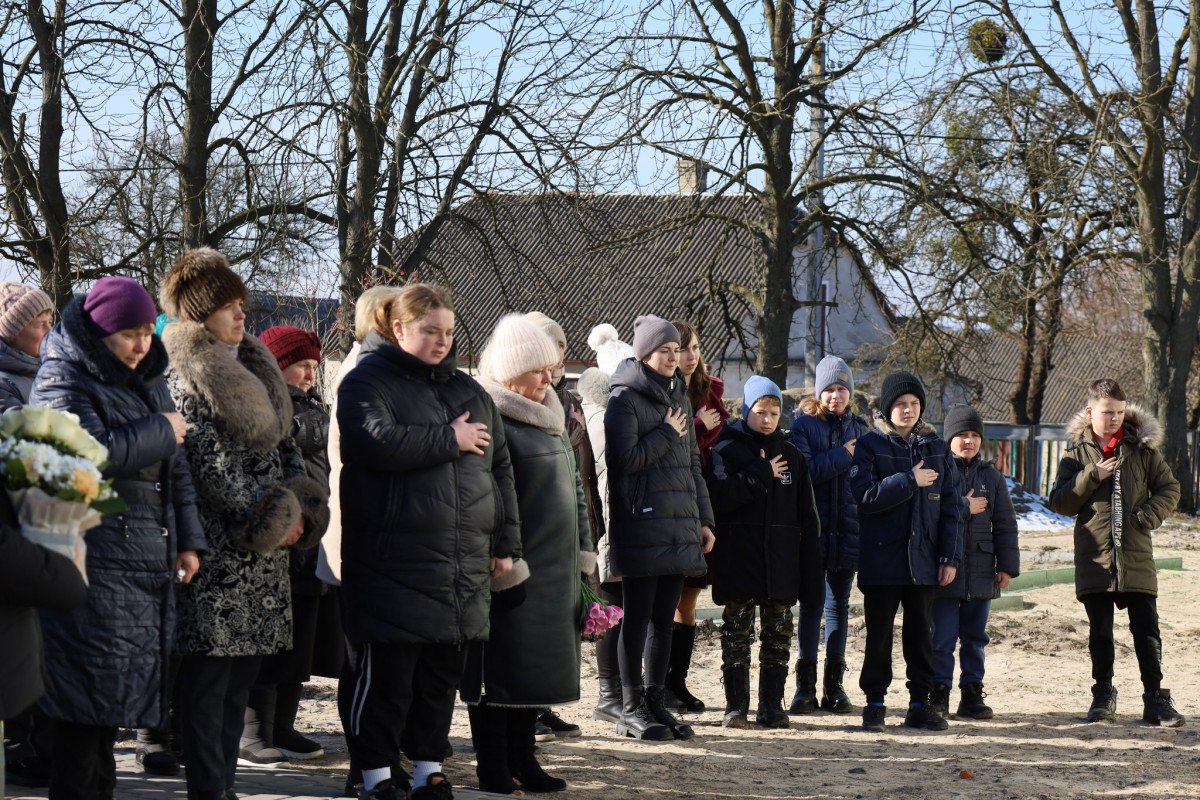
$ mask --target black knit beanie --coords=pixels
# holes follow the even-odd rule
[[[891,407],[900,396],[911,393],[919,399],[923,416],[926,409],[926,401],[925,390],[919,378],[913,373],[906,371],[899,371],[887,375],[883,380],[879,396],[879,409],[884,418],[890,418]]]

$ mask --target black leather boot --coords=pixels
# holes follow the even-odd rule
[[[749,705],[749,671],[744,667],[723,668],[723,679],[726,698],[726,708],[722,723],[722,727],[741,729],[752,727],[747,718]]]
[[[646,702],[645,690],[642,686],[630,687],[621,686],[623,705],[621,718],[617,725],[616,731],[618,735],[645,740],[661,741],[674,738],[672,730],[665,725],[658,722],[651,714]]]
[[[789,710],[793,714],[812,714],[818,709],[816,690],[816,669],[817,665],[815,659],[802,659],[797,660],[796,669],[797,688]]]
[[[756,722],[761,725],[771,728],[785,728],[789,726],[790,720],[787,714],[783,710],[782,706],[788,670],[786,665],[760,668],[759,695],[759,701]]]
[[[298,682],[278,684],[277,691],[275,722],[273,732],[273,745],[290,760],[306,760],[318,758],[324,755],[323,747],[317,742],[302,735],[295,730],[295,722],[304,685]]]
[[[699,713],[706,711],[706,705],[688,690],[686,683],[694,650],[696,626],[673,622],[671,649],[667,675],[665,682],[665,703],[668,709]]]
[[[615,723],[620,721],[622,706],[621,686],[619,677],[599,678],[599,693],[597,703],[592,715],[593,719]]]
[[[692,728],[677,718],[664,705],[664,686],[647,686],[645,690],[646,703],[654,720],[669,728],[674,738],[684,740],[693,738],[695,734]]]
[[[477,765],[476,770],[480,791],[498,794],[511,794],[519,789],[511,773],[509,765],[509,731],[508,710],[485,705],[468,705],[472,742],[475,750]],[[532,738],[532,718],[528,735]]]
[[[820,707],[836,714],[847,714],[852,712],[854,708],[843,686],[843,675],[847,668],[845,660],[837,658],[827,658],[824,665],[823,684],[823,690]]]
[[[275,687],[271,686],[256,686],[251,690],[249,701],[245,713],[243,731],[239,746],[239,758],[252,764],[270,764],[281,763],[287,760],[283,753],[274,747],[272,739],[275,709]]]
[[[992,708],[985,704],[984,699],[986,694],[981,683],[973,683],[960,685],[961,700],[956,712],[956,717],[974,719],[991,719],[995,716]]]

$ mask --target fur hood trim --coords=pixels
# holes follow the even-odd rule
[[[293,477],[284,484],[296,497],[299,502],[304,522],[304,531],[294,547],[299,550],[309,550],[316,547],[327,530],[330,520],[329,497],[325,489],[314,479],[304,475]]]
[[[565,414],[560,401],[553,390],[548,390],[542,402],[537,403],[509,389],[502,384],[487,376],[480,376],[476,379],[492,399],[497,409],[502,416],[536,427],[551,435],[560,435],[565,427]]]
[[[885,435],[899,436],[896,430],[887,419],[877,413],[874,417],[874,428]],[[922,418],[920,418],[913,431],[920,436],[937,435],[937,432],[933,425]]]
[[[295,494],[283,485],[274,485],[266,491],[235,538],[236,543],[242,548],[264,555],[268,555],[282,546],[293,526],[301,518],[302,510],[300,503]]]
[[[531,573],[528,562],[523,559],[515,559],[511,569],[501,577],[491,579],[490,589],[492,593],[501,592],[512,588],[524,582],[530,577]]]
[[[1159,449],[1164,438],[1164,432],[1160,423],[1150,412],[1134,403],[1127,403],[1123,426],[1127,436],[1133,437],[1144,449]],[[1069,441],[1075,444],[1093,441],[1091,434],[1091,422],[1085,410],[1081,410],[1071,418],[1066,427],[1066,431]]]
[[[610,376],[598,368],[594,367],[585,370],[578,379],[576,388],[582,400],[603,408],[607,406],[610,391],[609,386]]]
[[[221,431],[237,442],[254,451],[267,452],[277,447],[288,434],[293,415],[291,399],[275,358],[257,338],[247,332],[238,348],[238,358],[234,357],[228,345],[219,341],[198,322],[178,321],[164,329],[163,338],[171,363],[185,392],[196,399],[205,413]]]

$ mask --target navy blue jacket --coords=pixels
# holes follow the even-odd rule
[[[83,427],[109,449],[109,464],[103,472],[130,507],[123,513],[106,516],[101,525],[85,533],[89,587],[87,604],[71,613],[42,612],[49,683],[42,707],[49,717],[85,725],[109,727],[156,727],[166,721],[166,678],[175,619],[173,573],[177,551],[206,549],[189,467],[169,421],[159,412],[176,410],[163,379],[168,355],[157,335],[135,372],[119,360],[87,326],[80,297],[70,304],[43,344],[43,363],[35,379],[29,404],[50,406],[77,414]]]
[[[849,441],[860,439],[870,431],[865,420],[851,413],[830,415],[825,418],[816,415],[802,414],[795,419],[789,431],[792,441],[806,459],[821,523],[821,541],[825,569],[831,571],[852,571],[857,569],[859,557],[859,520],[849,478],[852,456],[844,446]]]
[[[963,500],[958,491],[958,474],[947,444],[927,422],[918,421],[915,432],[903,439],[884,421],[877,419],[876,428],[858,440],[850,472],[852,490],[860,515],[860,552],[858,586],[889,585],[937,585],[939,564],[957,566],[961,555],[961,515]],[[912,469],[922,460],[924,468],[936,471],[939,478],[929,487],[918,487]]]
[[[959,471],[961,483],[959,491],[964,497],[963,509],[964,527],[962,563],[951,585],[936,588],[935,597],[971,600],[999,598],[1000,590],[996,583],[997,571],[1003,571],[1015,578],[1019,573],[1020,561],[1016,518],[1004,476],[988,461],[977,455],[970,463],[955,455],[954,460]],[[981,514],[971,515],[965,496],[972,489],[975,497],[985,497],[989,503]]]
[[[665,575],[706,575],[707,567],[700,543],[700,527],[715,525],[701,466],[694,425],[688,425],[682,437],[665,419],[669,409],[676,409],[691,417],[691,407],[686,394],[686,381],[678,370],[672,379],[657,375],[635,358],[623,360],[610,380],[611,391],[604,418],[610,518],[608,534],[611,564],[616,577],[647,577]]]
[[[365,338],[356,367],[345,376],[338,390],[337,416],[343,465],[340,475],[342,531],[342,581],[347,635],[355,643],[460,644],[489,638],[490,557],[521,556],[520,524],[512,468],[501,417],[490,397],[476,381],[458,369],[455,347],[439,365],[427,365],[373,331]],[[451,422],[469,411],[469,421],[485,423],[492,439],[483,456],[460,452]]]

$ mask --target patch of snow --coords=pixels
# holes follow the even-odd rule
[[[1031,531],[1054,531],[1065,528],[1069,529],[1074,526],[1074,518],[1061,515],[1050,510],[1046,505],[1047,499],[1029,492],[1021,484],[1006,476],[1007,485],[1017,518],[1018,530],[1022,532]]]

